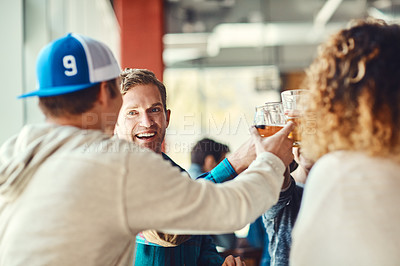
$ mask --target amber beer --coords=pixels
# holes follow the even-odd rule
[[[294,147],[298,147],[300,146],[301,138],[301,121],[300,117],[287,117],[287,121],[291,121],[295,123],[295,127],[291,133],[289,134],[289,138],[293,139],[293,145]]]
[[[256,125],[256,127],[260,135],[260,136],[264,137],[268,137],[276,133],[285,126],[281,125]]]
[[[309,98],[309,92],[306,90],[286,90],[281,93],[282,101],[284,109],[285,114],[287,121],[292,121],[295,123],[295,127],[289,137],[293,139],[293,146],[298,147],[300,146],[302,130],[302,126],[301,121],[305,107],[305,103],[307,103]]]

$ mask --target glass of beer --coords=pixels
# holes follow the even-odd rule
[[[258,131],[261,137],[266,137],[271,136],[283,128],[286,122],[282,104],[281,102],[267,102],[266,104],[261,106],[257,106],[254,119],[254,124]]]
[[[293,145],[295,147],[299,147],[301,142],[301,134],[303,129],[302,126],[301,119],[303,115],[304,104],[307,100],[308,94],[308,90],[288,90],[281,93],[284,112],[286,117],[287,121],[292,121],[296,124],[294,130],[290,133],[289,138],[292,138],[294,142]]]

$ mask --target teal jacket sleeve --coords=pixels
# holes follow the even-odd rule
[[[228,160],[226,158],[221,162],[213,169],[209,172],[204,173],[198,177],[196,179],[203,178],[210,181],[211,181],[215,183],[221,183],[232,179],[236,177],[238,175],[237,174]]]

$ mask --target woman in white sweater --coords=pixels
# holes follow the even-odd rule
[[[308,70],[305,85],[310,90],[311,98],[307,103],[308,111],[304,122],[306,129],[303,133],[302,150],[307,157],[317,161],[310,173],[305,189],[301,209],[293,233],[293,243],[290,260],[292,265],[400,265],[400,192],[400,26],[388,24],[379,20],[367,19],[362,21],[354,21],[350,27],[332,36],[326,43],[321,46],[317,57]]]

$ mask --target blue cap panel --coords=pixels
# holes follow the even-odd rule
[[[18,97],[19,98],[34,96],[44,97],[55,96],[70,93],[93,86],[103,81],[118,77],[120,70],[119,66],[113,55],[107,46],[100,42],[90,38],[76,34],[69,33],[63,37],[56,40],[45,46],[38,55],[37,64],[37,81],[38,83],[37,90],[24,94]]]
[[[81,43],[69,34],[66,37],[59,39],[45,47],[41,52],[37,64],[37,74],[39,86],[38,89],[44,89],[54,87],[75,85],[82,84],[90,84],[89,75],[89,71],[85,51]]]

